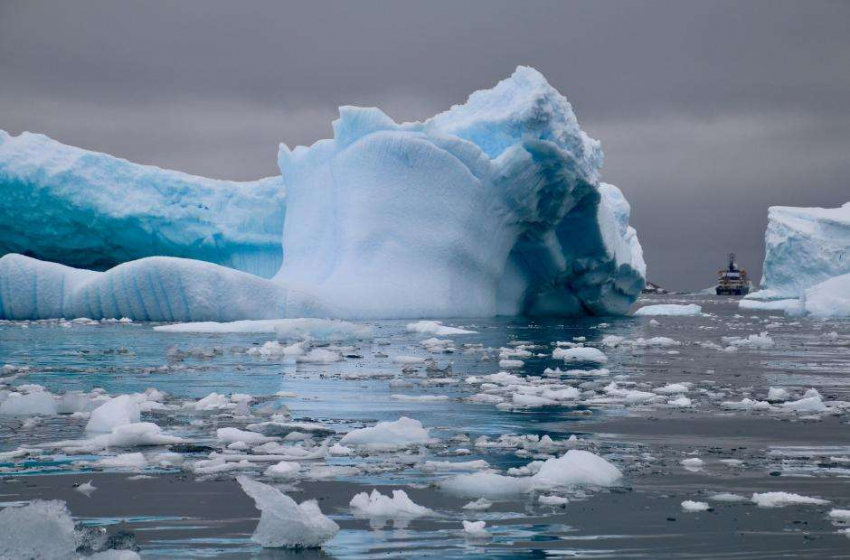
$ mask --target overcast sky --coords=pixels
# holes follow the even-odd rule
[[[679,290],[709,287],[729,250],[759,279],[768,205],[836,206],[850,199],[850,1],[598,1],[590,2],[496,1],[348,2],[72,1],[0,0],[0,127],[16,134],[24,130],[44,133],[63,142],[151,164],[219,178],[250,179],[276,174],[277,143],[304,144],[330,136],[337,105],[379,106],[397,120],[421,120],[506,77],[520,64],[535,66],[571,101],[583,128],[604,144],[604,179],[621,187],[633,206],[632,220],[643,244],[651,281]]]

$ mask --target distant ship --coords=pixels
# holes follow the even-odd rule
[[[719,276],[718,283],[715,289],[717,295],[745,295],[749,293],[750,285],[746,270],[739,268],[735,261],[735,254],[731,252],[728,256],[729,261],[727,267],[719,272]]]

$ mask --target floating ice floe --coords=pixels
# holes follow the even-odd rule
[[[825,499],[803,496],[798,494],[785,492],[776,492],[754,493],[750,500],[758,506],[767,508],[782,507],[790,505],[822,505],[830,503]]]
[[[261,513],[260,521],[252,536],[252,540],[265,548],[317,548],[335,536],[340,528],[334,521],[323,514],[315,500],[304,501],[300,505],[276,488],[256,481],[244,476],[237,476],[237,481],[248,496],[253,499],[257,508]]]
[[[462,525],[465,533],[469,538],[482,539],[491,537],[490,533],[485,529],[486,525],[486,521],[474,521],[462,520]]]
[[[741,348],[772,348],[775,344],[774,339],[766,332],[762,332],[759,334],[752,334],[745,337],[722,337],[723,343],[729,346]]]
[[[224,323],[216,322],[198,322],[156,326],[155,330],[166,332],[212,333],[244,333],[275,334],[278,341],[308,341],[321,344],[334,344],[364,340],[372,340],[375,334],[369,326],[338,320],[303,318],[294,318],[292,319],[257,320],[244,320]]]
[[[352,445],[378,449],[388,449],[433,443],[434,439],[430,437],[428,428],[424,428],[420,421],[406,417],[401,417],[395,422],[380,422],[375,426],[353,430],[343,436],[340,442],[343,445]]]
[[[634,312],[634,316],[692,316],[699,315],[703,312],[701,306],[694,304],[688,304],[684,305],[678,304],[659,304],[641,307]]]
[[[438,336],[445,336],[469,334],[476,334],[476,331],[468,330],[460,328],[443,325],[441,321],[431,321],[424,320],[406,324],[406,331],[424,334],[428,334]]]
[[[356,494],[351,500],[349,504],[355,517],[369,518],[374,528],[382,526],[391,520],[396,528],[404,528],[411,520],[425,516],[434,515],[433,510],[414,503],[404,490],[392,490],[392,497],[382,494],[374,489],[369,495],[365,492]]]
[[[608,359],[606,355],[601,351],[595,348],[583,347],[575,348],[556,348],[551,356],[555,359],[562,359],[565,361],[576,362],[607,363]]]
[[[440,487],[448,493],[471,498],[500,499],[531,491],[558,488],[588,486],[612,486],[622,478],[622,473],[613,465],[598,455],[583,450],[571,450],[559,458],[547,459],[532,476],[524,477],[507,476],[489,472],[459,475],[441,482]]]
[[[708,498],[711,500],[721,502],[743,502],[748,500],[747,497],[739,494],[731,493],[720,493],[714,494]]]
[[[682,510],[689,513],[693,513],[706,511],[710,509],[710,505],[708,503],[699,501],[686,500],[681,503]]]

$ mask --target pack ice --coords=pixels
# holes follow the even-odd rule
[[[740,305],[745,308],[782,309],[796,314],[801,312],[820,317],[839,316],[850,316],[850,202],[840,207],[831,209],[817,208],[771,207],[768,214],[768,224],[765,236],[766,252],[761,290],[749,295]]]
[[[90,267],[122,263],[105,272],[81,270],[12,253],[0,259],[0,319],[79,317],[167,321],[227,321],[297,317],[369,318],[482,317],[498,315],[624,314],[644,286],[645,266],[635,230],[628,225],[630,207],[618,188],[599,181],[602,147],[580,129],[570,104],[534,69],[520,66],[511,77],[424,122],[398,124],[377,108],[341,107],[332,138],[307,147],[279,147],[281,177],[248,184],[214,181],[148,167],[61,145],[40,135],[0,136],[0,187],[10,194],[0,206],[2,220],[13,223],[12,210],[24,216],[22,223],[0,233],[0,250],[21,251],[49,260]]]

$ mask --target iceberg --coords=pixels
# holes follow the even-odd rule
[[[768,214],[768,224],[765,236],[766,252],[761,290],[750,295],[739,304],[745,309],[778,309],[790,314],[807,314],[819,317],[831,317],[850,316],[850,201],[839,208],[826,209],[820,208],[770,207]]]
[[[85,230],[81,238],[109,236],[110,242],[92,240],[96,248],[62,246],[60,252],[109,253],[96,264],[122,263],[104,272],[88,271],[12,253],[0,258],[0,319],[78,317],[190,322],[256,320],[304,317],[405,319],[507,315],[559,316],[625,314],[645,284],[645,264],[635,230],[628,225],[630,206],[617,187],[600,182],[601,146],[581,130],[569,102],[533,68],[519,67],[511,77],[424,122],[397,123],[377,108],[341,107],[332,138],[292,149],[281,144],[278,161],[282,176],[248,185],[200,179],[66,147],[42,137],[19,140],[4,136],[2,145],[19,142],[26,157],[0,156],[0,186],[23,197],[42,192],[48,201],[25,211],[28,222],[18,242],[0,240],[6,247],[53,261],[57,252],[43,247],[31,237],[75,237],[76,226]],[[131,228],[144,224],[146,253],[127,249],[142,237]],[[75,223],[67,230],[55,229],[64,219]],[[166,248],[159,238],[166,234],[175,242]],[[64,263],[106,269],[66,258]]]
[[[125,262],[151,256],[173,256],[207,261],[264,277],[274,276],[282,261],[280,238],[285,214],[285,190],[280,176],[252,182],[238,182],[209,179],[135,163],[108,155],[65,145],[40,134],[24,133],[15,137],[0,129],[0,253],[22,253],[39,259],[87,269],[105,270]]]

